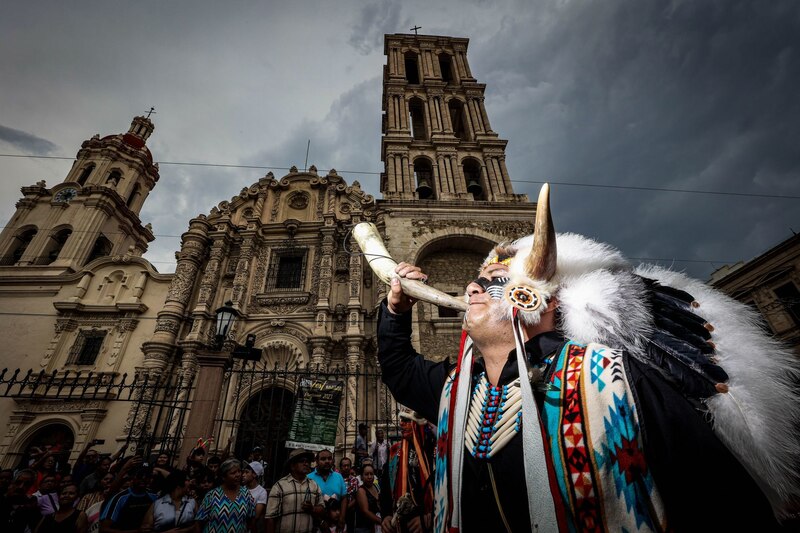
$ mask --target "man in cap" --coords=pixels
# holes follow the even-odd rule
[[[269,493],[266,512],[266,533],[312,533],[314,528],[314,517],[321,519],[324,511],[322,494],[318,485],[312,480],[308,478],[311,468],[310,464],[314,457],[313,452],[298,448],[291,451],[287,459],[289,474],[276,482],[272,487]]]
[[[435,512],[435,531],[478,531],[731,530],[746,527],[762,530],[777,526],[768,501],[749,473],[660,369],[631,356],[628,350],[640,349],[654,329],[650,299],[658,286],[634,272],[617,251],[579,236],[558,236],[567,253],[556,261],[556,238],[549,212],[549,189],[545,185],[537,207],[536,234],[519,241],[496,246],[481,266],[478,278],[465,287],[469,306],[464,318],[463,346],[457,367],[426,361],[411,345],[411,307],[416,302],[404,293],[398,278],[426,281],[427,277],[416,265],[398,264],[387,300],[382,304],[378,327],[379,357],[383,378],[396,400],[437,421]],[[658,356],[677,365],[674,345],[664,342]],[[725,384],[709,379],[712,394],[726,391]],[[665,291],[664,301],[684,298],[680,293]],[[731,307],[725,298],[704,293],[705,297]],[[566,335],[583,331],[581,343]],[[747,331],[756,341],[760,333]],[[779,490],[777,482],[766,491]]]

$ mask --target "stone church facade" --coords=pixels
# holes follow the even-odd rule
[[[136,117],[128,134],[86,140],[66,181],[48,190],[44,184],[24,188],[17,212],[0,237],[0,305],[5,313],[20,308],[52,317],[33,321],[10,353],[26,353],[25,358],[2,362],[3,366],[61,372],[72,368],[132,375],[155,383],[166,376],[179,385],[172,399],[188,407],[184,415],[160,421],[129,403],[100,400],[68,400],[56,411],[54,399],[35,394],[0,399],[0,421],[9,425],[0,446],[3,465],[12,464],[45,426],[58,423],[73,433],[73,459],[85,443],[98,436],[107,440],[101,451],[113,451],[110,442],[125,442],[160,425],[179,442],[184,455],[199,438],[215,435],[217,447],[237,437],[236,421],[253,402],[264,402],[265,390],[292,389],[293,384],[270,371],[377,371],[376,306],[387,290],[361,258],[349,231],[364,220],[377,224],[394,259],[420,264],[435,287],[458,296],[476,273],[478,265],[494,243],[531,233],[536,205],[514,193],[504,159],[506,142],[492,130],[484,104],[484,86],[473,77],[467,58],[468,39],[435,36],[396,34],[385,37],[387,63],[384,68],[381,198],[376,199],[332,170],[320,174],[315,167],[277,177],[270,173],[210,211],[191,220],[181,242],[175,274],[159,274],[141,256],[154,235],[137,217],[142,203],[158,181],[158,169],[144,143],[154,127],[148,118]],[[433,360],[456,357],[461,315],[421,302],[415,309],[415,346]],[[377,421],[396,408],[390,400],[375,405],[367,398],[384,398],[379,380],[359,385],[348,377],[345,388],[365,387],[362,395],[345,393],[336,444],[338,454],[350,451],[357,421]],[[228,348],[248,339],[261,356],[259,361],[231,360],[229,349],[213,350],[215,310],[229,302],[240,315],[228,335]],[[144,391],[137,398],[155,403],[159,390]],[[98,352],[93,360],[81,351],[87,342]],[[22,315],[11,326],[25,329]]]

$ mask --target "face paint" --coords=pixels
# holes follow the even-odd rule
[[[486,278],[480,277],[473,281],[474,282],[483,288],[485,292],[489,294],[492,299],[503,299],[504,287],[508,282],[510,278],[506,277],[498,277],[490,280]]]

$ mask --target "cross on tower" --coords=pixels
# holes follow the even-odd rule
[[[416,25],[412,28],[410,30],[415,32],[415,35],[418,35],[418,30],[422,28]]]
[[[147,113],[147,114],[146,118],[150,118],[151,114],[155,114],[156,113],[154,109],[155,108],[151,106],[150,110]]]

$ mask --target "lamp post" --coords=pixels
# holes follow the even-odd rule
[[[227,338],[228,334],[237,318],[241,316],[238,310],[233,307],[232,301],[227,301],[224,305],[216,310],[215,338],[215,342],[214,346],[217,351],[221,351]],[[256,334],[247,334],[245,345],[235,344],[234,348],[231,353],[232,358],[243,359],[253,361],[259,361],[262,353],[261,349],[254,348],[256,338]]]

